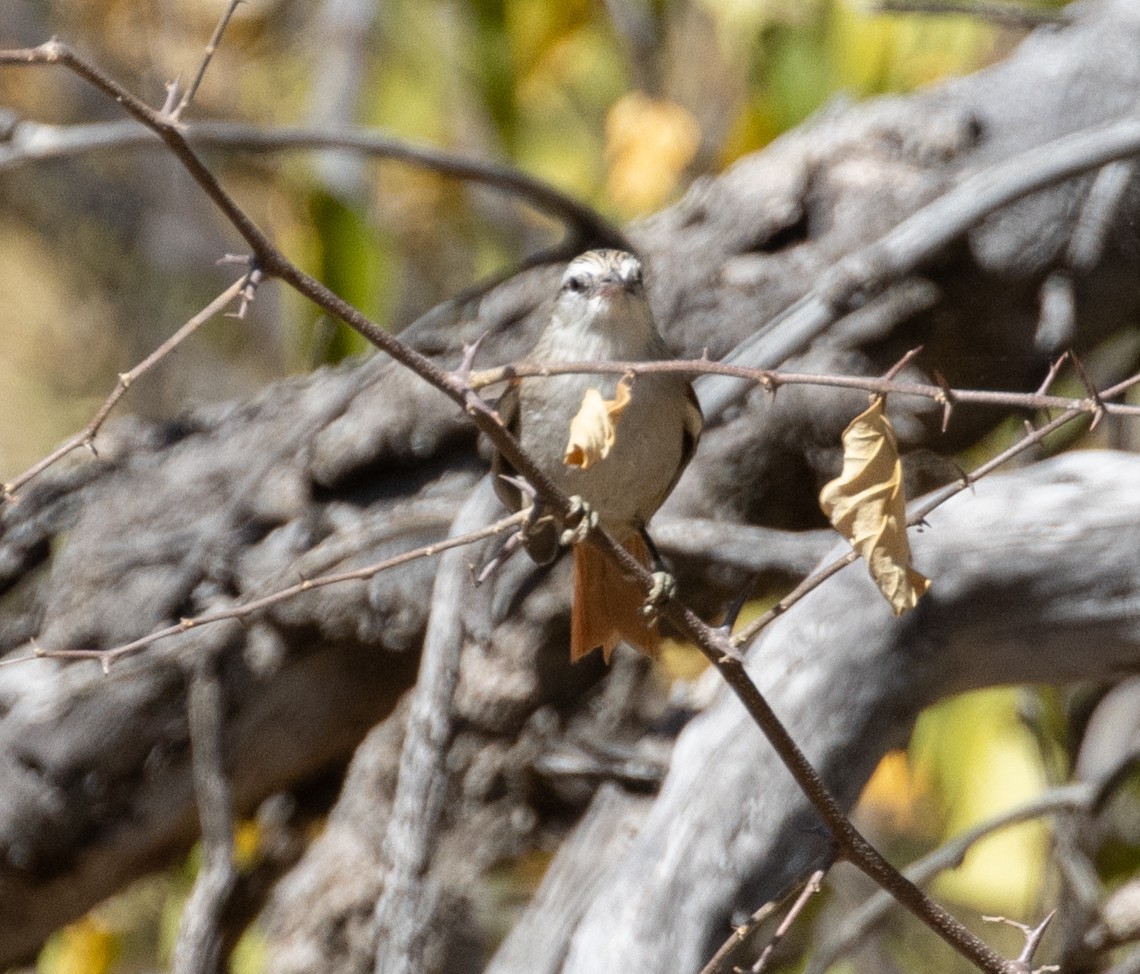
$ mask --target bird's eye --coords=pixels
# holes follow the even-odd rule
[[[587,286],[585,278],[579,275],[575,275],[570,277],[564,282],[563,289],[570,292],[579,293],[585,291]]]

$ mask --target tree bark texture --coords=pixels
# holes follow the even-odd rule
[[[244,601],[321,572],[358,566],[443,537],[487,469],[469,422],[444,396],[380,356],[274,384],[249,401],[191,412],[174,424],[123,420],[99,436],[100,456],[47,473],[0,513],[0,650],[114,647],[183,617]],[[755,650],[755,675],[837,793],[850,804],[883,749],[904,739],[919,706],[955,690],[997,682],[1102,676],[1136,664],[1135,459],[1084,453],[988,483],[958,499],[916,538],[917,565],[936,580],[931,595],[912,616],[893,622],[855,565],[788,614]],[[829,270],[979,168],[1038,148],[1054,137],[1131,114],[1140,97],[1140,10],[1129,0],[1105,0],[1075,9],[1073,26],[1038,31],[1001,65],[923,93],[830,109],[628,231],[648,263],[648,288],[662,331],[677,355],[721,357],[812,288]],[[239,814],[355,759],[326,833],[282,885],[269,913],[278,970],[368,970],[375,947],[372,908],[385,889],[384,838],[409,708],[396,705],[414,681],[439,558],[362,581],[309,592],[240,626],[219,671],[227,771]],[[497,861],[560,840],[605,778],[641,794],[655,789],[676,731],[701,700],[669,701],[636,660],[568,666],[566,565],[539,573],[520,558],[455,606],[463,638],[442,781],[442,820],[425,873],[434,931],[424,963],[454,971],[486,947],[476,880]],[[185,706],[196,641],[188,632],[102,671],[97,663],[40,660],[0,669],[0,964],[30,957],[50,931],[188,847],[197,832]],[[880,374],[911,347],[925,346],[911,373],[937,369],[956,386],[1034,390],[1059,349],[1090,350],[1135,324],[1140,297],[1140,185],[1126,166],[1097,195],[1095,173],[1034,194],[995,215],[834,325],[789,367]],[[681,738],[659,799],[612,803],[626,828],[648,808],[637,837],[611,841],[613,824],[589,818],[608,854],[594,894],[570,899],[580,918],[544,918],[545,895],[496,959],[494,969],[691,971],[725,931],[725,918],[807,870],[819,853],[799,796],[729,699],[719,699]],[[839,432],[866,403],[862,393],[791,386],[747,393],[710,425],[695,461],[662,515],[673,522],[682,598],[710,613],[760,575],[794,576],[821,553],[816,488],[839,470]],[[521,359],[547,315],[562,267],[541,266],[440,307],[403,333],[418,348],[456,366],[464,343],[484,335],[477,366]],[[901,399],[888,404],[910,460],[914,492],[947,478],[948,465],[928,456],[961,448],[992,428],[997,412],[956,408],[945,436],[933,404]],[[1125,341],[1087,362],[1099,382],[1133,369],[1137,351]],[[1073,316],[1042,316],[1044,297],[1057,286],[1072,298]],[[738,544],[771,528],[796,530],[758,553]],[[740,526],[722,563],[715,527]],[[547,954],[516,942],[546,930]]]

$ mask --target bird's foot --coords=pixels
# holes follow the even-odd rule
[[[651,622],[655,621],[659,613],[660,608],[674,597],[677,587],[676,578],[670,573],[663,570],[657,570],[652,573],[652,584],[642,609],[643,615]]]
[[[598,513],[580,495],[575,495],[570,498],[570,508],[564,523],[573,525],[562,532],[559,540],[564,547],[579,544],[584,541],[589,533],[598,526],[599,518]]]

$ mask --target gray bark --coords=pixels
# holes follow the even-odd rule
[[[914,613],[895,619],[860,563],[848,567],[774,623],[750,653],[749,671],[842,804],[851,806],[881,754],[904,743],[920,708],[952,692],[1007,683],[1063,683],[1077,679],[1105,679],[1140,666],[1140,570],[1135,555],[1140,539],[1140,457],[1109,452],[1072,454],[1011,474],[987,479],[938,510],[912,542],[915,563],[934,583]],[[757,906],[818,865],[827,846],[816,816],[734,696],[725,691],[680,734],[665,783],[628,852],[615,862],[571,937],[548,947],[554,955],[569,950],[562,972],[695,972],[729,932],[732,912]]]

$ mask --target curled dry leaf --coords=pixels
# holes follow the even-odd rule
[[[893,429],[885,414],[882,397],[876,397],[869,408],[853,420],[843,433],[844,465],[840,476],[823,487],[820,496],[821,507],[835,528],[846,537],[866,562],[872,577],[890,604],[896,616],[914,607],[931,582],[911,567],[911,557],[906,530],[906,502],[902,486],[902,470]]]
[[[591,387],[586,390],[579,410],[571,422],[569,437],[564,456],[564,464],[586,469],[607,456],[615,441],[618,420],[631,398],[630,384],[624,376],[618,383],[612,400],[605,400],[597,389]]]

